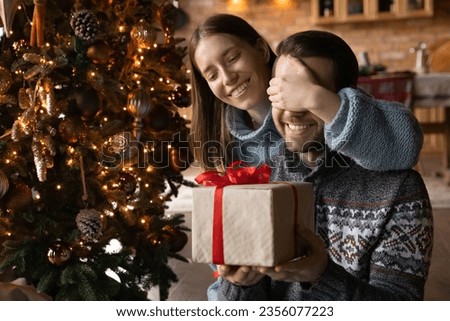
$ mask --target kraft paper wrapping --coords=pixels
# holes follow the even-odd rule
[[[314,231],[314,195],[311,183],[273,183],[267,184],[232,185],[224,187],[222,203],[223,213],[223,239],[225,264],[232,265],[271,266],[295,258],[294,223],[296,214],[298,223]],[[192,260],[201,263],[214,263],[212,259],[212,230],[215,187],[199,187],[193,189],[192,240]],[[294,213],[295,203],[292,185],[296,187],[298,199],[298,212]]]

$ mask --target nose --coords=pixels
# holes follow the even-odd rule
[[[224,69],[223,72],[223,84],[226,85],[231,85],[235,83],[238,77],[238,76],[237,72],[228,69]]]

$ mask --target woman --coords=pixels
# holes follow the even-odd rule
[[[203,170],[221,170],[235,160],[243,160],[254,166],[264,163],[271,164],[278,152],[282,140],[274,125],[270,111],[272,107],[267,92],[275,59],[275,55],[267,43],[254,28],[241,18],[226,14],[218,14],[209,18],[193,32],[189,45],[189,57],[191,65],[192,104],[193,108],[191,136],[191,145],[194,156]],[[318,111],[327,114],[328,121],[325,125],[325,139],[329,147],[351,158],[360,165],[368,169],[384,171],[412,168],[417,162],[423,141],[423,134],[420,125],[410,111],[400,104],[376,100],[356,88],[358,64],[349,66],[347,72],[355,75],[352,86],[341,89],[337,94],[323,87],[315,92],[323,100],[327,101],[326,110]],[[315,84],[314,75],[300,79],[306,86],[308,81]],[[303,101],[301,94],[305,92],[305,100],[309,93],[304,91],[295,91],[297,101]],[[376,130],[362,126],[367,121],[378,124]],[[271,92],[274,103],[281,103],[277,99],[276,92]],[[300,109],[304,106],[293,106]]]

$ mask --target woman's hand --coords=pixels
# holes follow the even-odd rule
[[[282,70],[277,71],[278,75],[270,80],[267,92],[273,108],[281,109],[293,112],[311,112],[321,119],[326,123],[331,123],[339,110],[341,102],[340,98],[333,89],[323,85],[316,77],[308,66],[300,60],[289,57],[287,59],[288,63],[284,65]]]
[[[273,107],[296,112],[301,112],[307,110],[306,102],[310,100],[311,88],[318,84],[308,67],[298,60],[293,58],[289,58],[289,69],[276,77],[272,78],[269,83],[269,87],[267,90],[268,95]]]
[[[260,281],[264,276],[264,274],[261,274],[256,267],[243,266],[217,265],[219,275],[228,281],[236,285],[243,286],[250,286],[254,285]]]
[[[308,245],[308,249],[306,255],[301,257],[276,266],[272,268],[262,267],[259,268],[259,272],[267,275],[273,279],[276,280],[288,282],[316,282],[323,273],[328,263],[328,256],[323,241],[311,231],[307,229],[299,229],[298,232],[300,234],[302,241]]]

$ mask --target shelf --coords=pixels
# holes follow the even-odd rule
[[[346,23],[372,21],[392,20],[414,18],[425,17],[429,17],[433,16],[433,0],[311,0],[312,14],[313,23],[318,24],[327,24]]]

